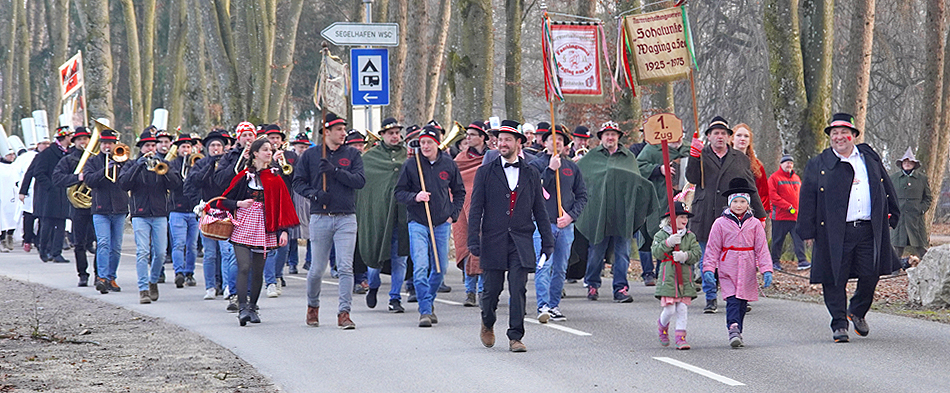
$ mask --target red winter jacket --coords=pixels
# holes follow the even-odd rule
[[[789,173],[779,169],[769,177],[768,182],[770,199],[773,209],[772,220],[797,221],[801,183],[801,178],[793,171]]]
[[[763,164],[757,159],[752,164],[752,166],[758,166],[760,176],[755,176],[755,180],[756,188],[760,197],[765,212],[770,215],[773,208],[770,199],[770,190],[771,188]],[[753,176],[755,172],[753,169]]]

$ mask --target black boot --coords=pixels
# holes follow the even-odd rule
[[[245,326],[247,322],[251,320],[250,309],[246,303],[240,305],[240,310],[238,315],[240,326]]]
[[[249,317],[249,322],[257,324],[257,323],[261,323],[261,320],[258,313],[258,307],[255,305],[249,305],[248,309]]]
[[[366,296],[366,303],[368,307],[372,309],[376,307],[377,303],[377,300],[378,288],[370,288]]]

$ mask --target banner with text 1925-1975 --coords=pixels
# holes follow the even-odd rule
[[[553,22],[550,26],[552,52],[556,60],[556,75],[559,80],[565,102],[599,103],[603,101],[603,85],[600,63],[599,30],[597,25],[584,23],[580,24]]]
[[[624,29],[629,47],[634,56],[637,81],[641,84],[663,82],[687,78],[692,64],[689,37],[689,29],[684,7],[674,7],[650,13],[625,16],[624,21]]]
[[[71,127],[86,126],[87,124],[86,106],[84,90],[84,73],[83,69],[82,52],[78,53],[60,66],[58,72],[60,83],[61,92],[62,114],[66,124],[59,124],[60,126],[67,125]]]

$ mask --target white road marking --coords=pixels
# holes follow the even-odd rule
[[[437,302],[450,305],[458,306],[462,306],[464,304],[462,303],[453,301],[442,299],[437,298],[433,300],[436,302]]]
[[[301,277],[293,275],[285,275],[284,278],[289,278],[298,280],[303,281],[307,281],[307,277]],[[322,280],[322,283],[330,285],[339,285],[339,283],[335,281],[332,281]]]
[[[731,386],[745,386],[745,384],[701,368],[667,357],[654,357],[654,359],[698,374],[725,384]]]
[[[540,322],[535,319],[531,318],[525,318],[524,320],[527,322],[536,324],[548,327],[553,329],[562,331],[576,335],[581,336],[591,336],[591,333],[585,332],[571,328],[567,327],[554,323],[541,324]]]

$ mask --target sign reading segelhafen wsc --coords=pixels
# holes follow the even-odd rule
[[[336,22],[325,28],[320,35],[335,45],[342,46],[398,46],[399,40],[399,28],[397,23],[360,23]]]
[[[688,29],[684,22],[684,11],[680,6],[645,14],[631,15],[624,18],[626,34],[635,58],[635,66],[638,83],[642,84],[676,80],[688,77],[691,64],[691,59],[688,43]]]

